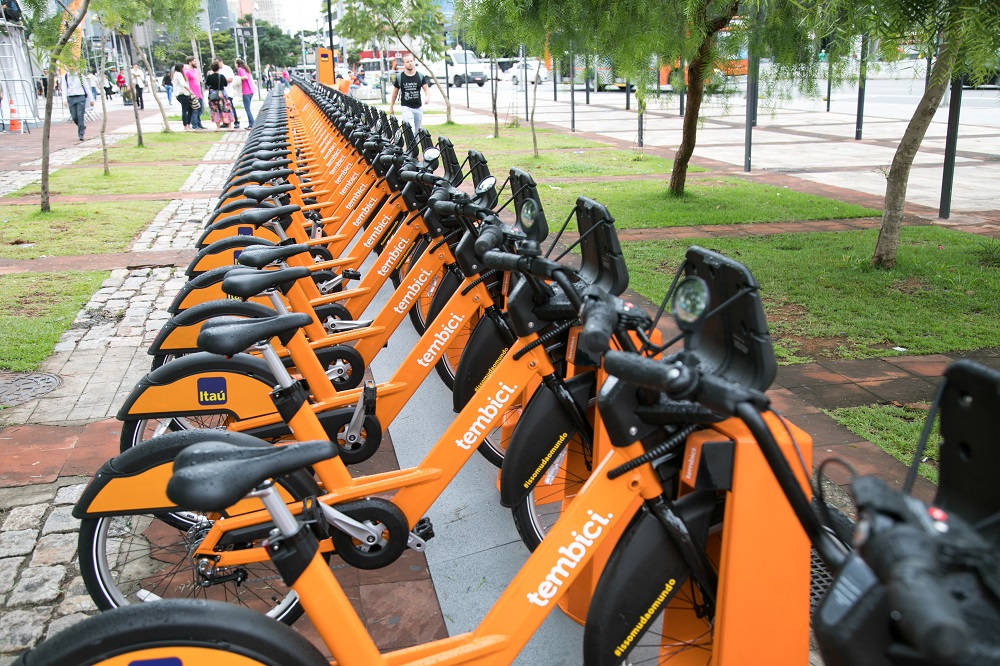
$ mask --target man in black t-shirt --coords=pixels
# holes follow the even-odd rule
[[[404,122],[409,122],[415,134],[421,127],[422,113],[421,107],[422,103],[421,91],[427,94],[427,101],[429,102],[430,92],[422,76],[416,70],[414,64],[414,57],[411,53],[403,56],[403,71],[398,74],[394,81],[394,89],[390,100],[389,115],[393,115],[394,105],[398,95],[402,108],[402,115]]]

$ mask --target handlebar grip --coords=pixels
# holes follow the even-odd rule
[[[476,241],[474,247],[477,255],[481,256],[490,250],[494,250],[502,244],[504,238],[502,229],[493,225],[483,225],[480,229],[479,236]]]
[[[610,374],[628,382],[659,391],[666,391],[666,387],[671,383],[667,374],[670,369],[674,367],[635,353],[619,351],[608,351],[604,357],[604,369]]]
[[[450,201],[432,201],[429,204],[434,211],[442,215],[454,215],[462,213],[462,204],[458,204]]]
[[[597,298],[587,298],[581,313],[583,329],[579,337],[580,348],[584,351],[593,354],[600,354],[609,350],[611,337],[618,324],[618,316],[614,304]]]
[[[483,253],[483,262],[487,267],[502,271],[522,271],[524,267],[524,257],[514,254],[493,250]]]
[[[863,549],[864,557],[878,577],[886,584],[891,604],[902,615],[899,619],[900,629],[917,649],[937,662],[951,662],[965,653],[970,641],[970,633],[955,599],[939,584],[941,569],[933,555],[933,545],[929,543],[930,537],[912,525],[899,525],[871,537]]]

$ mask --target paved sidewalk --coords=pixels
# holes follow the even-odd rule
[[[59,385],[53,392],[0,412],[0,609],[0,666],[10,662],[20,651],[94,610],[79,580],[75,549],[77,527],[68,514],[78,493],[97,467],[118,450],[119,423],[113,417],[122,401],[150,364],[145,349],[167,316],[163,309],[184,281],[183,270],[193,253],[191,245],[240,147],[244,133],[219,134],[180,192],[150,196],[164,199],[164,210],[125,254],[84,257],[56,257],[28,261],[0,260],[0,273],[101,267],[113,271],[40,370],[58,377]],[[337,574],[359,612],[388,649],[464,630],[478,620],[526,555],[511,527],[509,513],[493,502],[495,470],[476,457],[431,513],[438,535],[429,545],[426,559],[411,553],[390,569],[364,573],[341,566]],[[834,422],[820,410],[895,400],[903,403],[929,399],[943,367],[957,355],[944,355],[824,362],[781,368],[771,393],[778,407],[814,438],[815,461],[834,456],[845,458],[861,473],[875,473],[898,483],[906,467]],[[413,463],[445,427],[450,398],[433,375],[421,388],[421,399],[400,416],[378,455],[362,472]],[[555,613],[518,663],[578,664],[579,627]],[[38,170],[29,163],[38,155],[39,133],[0,137],[0,193]],[[849,189],[851,178],[811,178],[775,171],[750,176],[791,185],[799,189],[876,205],[870,192]],[[635,116],[598,118],[609,106],[577,109],[578,126],[586,122],[596,138],[625,145]],[[660,230],[656,236],[697,237],[712,233],[796,233],[807,225],[790,224]],[[53,146],[68,169],[90,144],[75,145],[75,128],[65,123],[53,126]],[[392,372],[395,360],[412,347],[412,331],[400,330],[371,369],[382,380]],[[999,205],[960,213],[961,224],[977,233],[998,234]],[[832,142],[798,130],[784,134],[783,152],[807,154],[828,147]],[[733,145],[731,120],[707,121],[698,145]],[[872,141],[843,159],[844,174],[854,165],[876,164],[883,146]],[[910,224],[941,224],[922,203],[909,204]],[[126,136],[131,122],[131,109],[114,111],[115,136]],[[566,110],[554,102],[546,120],[550,127],[566,127]],[[484,111],[455,109],[456,122],[485,122]],[[979,361],[1000,369],[1000,349],[971,353]],[[696,150],[696,162],[733,172],[733,165],[705,158]],[[872,221],[830,221],[831,229],[871,226]],[[150,104],[145,113],[143,126],[158,127],[159,115]],[[655,232],[630,230],[622,239],[648,238]],[[984,147],[994,146],[998,133],[983,132]],[[917,494],[931,497],[931,484],[918,482]],[[829,473],[837,484],[848,481],[837,467]]]

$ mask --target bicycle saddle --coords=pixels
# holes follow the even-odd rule
[[[270,186],[246,186],[243,190],[243,195],[248,198],[253,199],[260,202],[267,198],[294,190],[295,186],[287,183],[285,184]]]
[[[241,198],[232,201],[218,208],[209,219],[206,226],[210,226],[217,223],[217,222],[223,226],[229,226],[239,223],[237,216],[233,216],[220,220],[220,215],[242,209],[264,205],[253,199]],[[238,196],[237,194],[226,196]]]
[[[238,176],[229,182],[226,187],[233,187],[243,185],[250,183],[264,183],[272,180],[283,179],[293,174],[293,171],[289,169],[280,169],[271,171],[259,170],[254,170]]]
[[[205,442],[192,445],[178,455],[174,463],[174,473],[167,485],[167,496],[179,506],[201,511],[222,511],[232,506],[267,479],[290,473],[338,455],[337,447],[331,441],[315,440],[282,447],[246,448],[220,442]]]
[[[287,344],[298,330],[311,322],[311,317],[303,312],[256,319],[248,319],[232,317],[219,317],[206,321],[198,335],[197,342],[199,348],[220,355],[231,357],[251,347],[259,342],[269,340],[274,337],[278,337],[282,344]]]
[[[250,298],[269,289],[278,288],[282,293],[286,293],[294,281],[310,276],[310,270],[305,267],[293,267],[274,271],[260,271],[241,273],[226,276],[222,283],[222,289],[225,293],[242,298]]]
[[[259,150],[253,154],[257,160],[265,160],[265,161],[283,157],[284,157],[292,153],[288,150],[272,150],[268,151],[264,150]]]
[[[265,224],[275,218],[286,218],[280,222],[283,228],[287,228],[290,221],[287,216],[300,210],[299,206],[293,204],[284,206],[274,207],[264,207],[243,211],[239,216],[240,223],[256,226],[260,226]]]
[[[237,260],[242,265],[260,269],[270,264],[275,261],[287,259],[289,257],[305,252],[309,252],[310,246],[306,244],[292,244],[294,245],[265,247],[264,246],[249,248],[243,251]]]
[[[285,167],[293,163],[291,159],[274,159],[272,160],[254,160],[251,165],[254,171],[263,170],[271,170]]]

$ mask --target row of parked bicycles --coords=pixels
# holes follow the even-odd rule
[[[810,479],[810,438],[772,409],[766,392],[777,368],[756,280],[744,265],[709,250],[691,246],[658,310],[651,313],[622,299],[629,275],[608,209],[582,195],[558,232],[551,235],[537,187],[529,173],[513,168],[501,183],[476,149],[459,161],[455,147],[335,92],[298,79],[287,93],[270,95],[200,240],[169,320],[150,349],[154,366],[121,407],[121,453],[100,468],[74,509],[81,522],[79,561],[88,590],[103,612],[60,633],[17,659],[23,665],[329,664],[321,651],[287,626],[306,613],[337,664],[510,664],[556,606],[585,626],[580,663],[806,664],[809,654],[811,545],[834,578],[810,620],[825,663],[836,664],[1000,664],[1000,585],[996,434],[1000,429],[1000,373],[970,362],[950,366],[935,404],[941,416],[940,490],[930,506],[870,476],[853,479],[858,523],[830,511]],[[407,550],[433,548],[428,510],[476,451],[499,467],[499,502],[508,509],[531,554],[475,631],[382,654],[329,568],[334,557],[362,570],[389,566]],[[375,454],[388,428],[433,369],[452,390],[455,417],[421,462],[413,467],[363,476],[350,468]],[[376,383],[365,370],[407,316],[421,337],[388,380]],[[382,288],[393,291],[383,306],[370,309]]]

